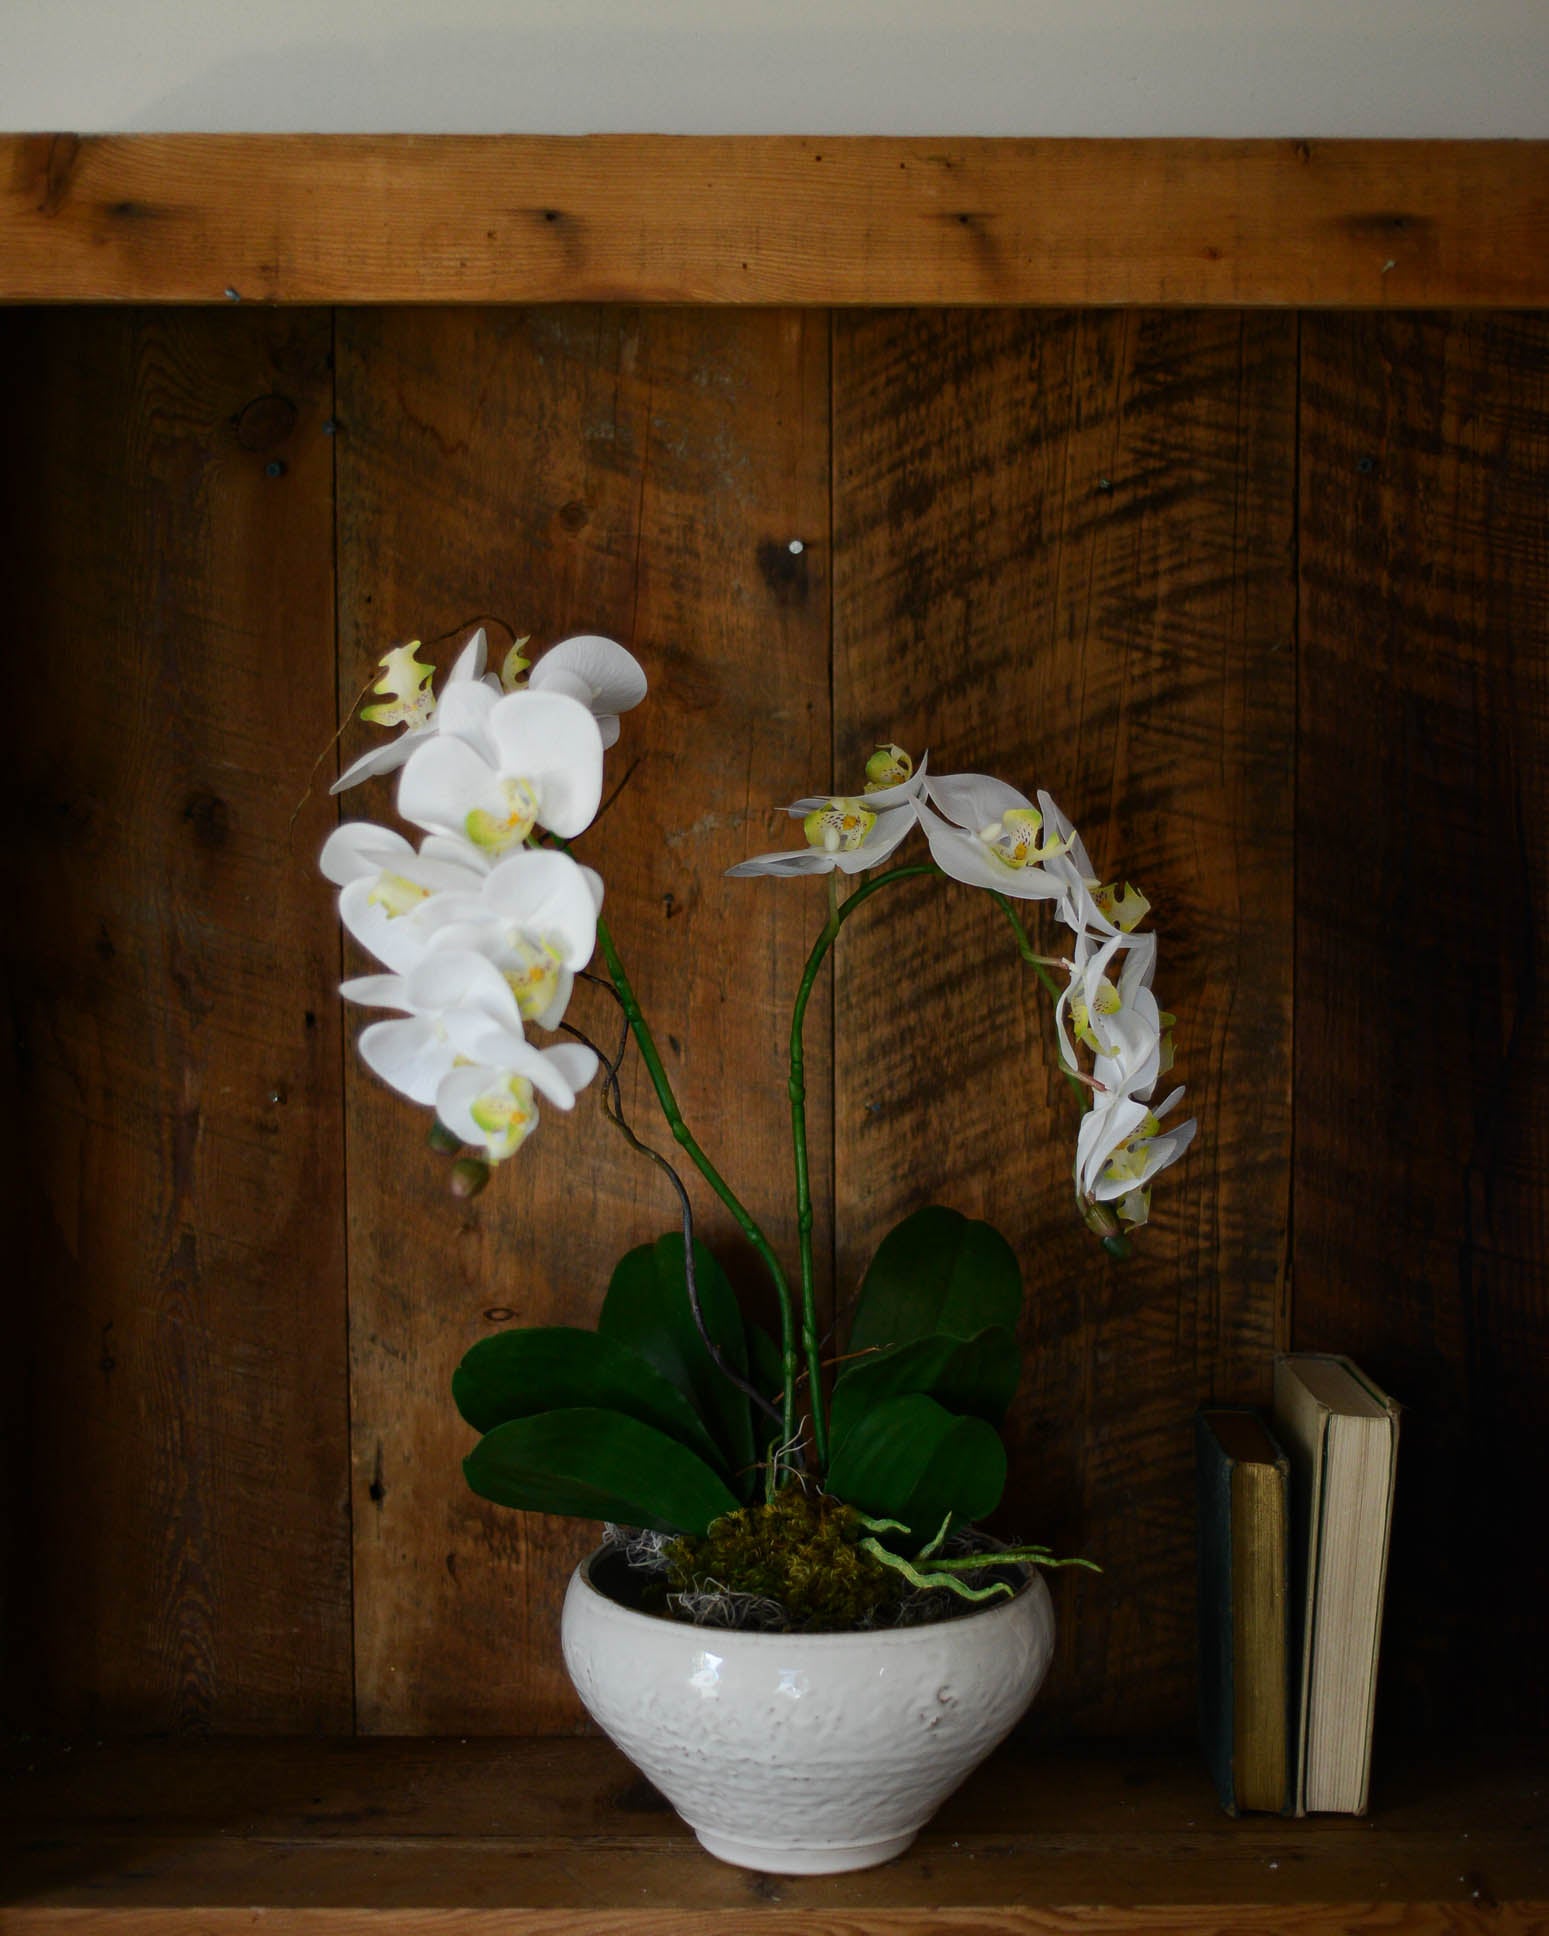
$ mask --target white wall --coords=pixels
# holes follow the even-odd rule
[[[280,0],[0,0],[0,129],[23,130],[633,131],[991,134],[1549,136],[1549,0],[721,0]]]

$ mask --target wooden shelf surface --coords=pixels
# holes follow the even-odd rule
[[[651,1788],[604,1741],[227,1740],[202,1743],[20,1744],[7,1759],[0,1813],[0,1931],[223,1936],[238,1929],[431,1936],[595,1932],[597,1936],[735,1936],[747,1931],[862,1936],[881,1931],[1226,1930],[1549,1931],[1549,1746],[1411,1759],[1388,1750],[1369,1818],[1224,1818],[1195,1754],[1174,1749],[1046,1747],[1033,1737],[1004,1749],[951,1801],[906,1856],[880,1869],[814,1880],[759,1875],[713,1862]]]
[[[930,139],[858,137],[135,135],[0,135],[0,301],[531,303],[590,301],[769,304],[1535,306],[1549,291],[1549,143],[1539,141]]]

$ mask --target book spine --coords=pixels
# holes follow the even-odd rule
[[[1234,1785],[1240,1809],[1285,1812],[1293,1795],[1290,1767],[1291,1707],[1288,1499],[1288,1462],[1282,1452],[1274,1463],[1236,1464],[1233,1475],[1233,1527]]]
[[[1230,1815],[1238,1814],[1234,1769],[1235,1720],[1232,1591],[1232,1462],[1203,1416],[1196,1417],[1196,1454],[1198,1521],[1199,1722],[1202,1748],[1223,1809]]]

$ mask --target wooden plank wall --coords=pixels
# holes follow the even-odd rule
[[[1395,1721],[1476,1729],[1491,1716],[1541,1727],[1549,1718],[1549,1684],[1542,1672],[1549,1555],[1536,1529],[1549,1317],[1545,1269],[1549,1167],[1549,1024],[1541,976],[1549,945],[1549,324],[1544,317],[1374,317],[1308,318],[1303,325],[1297,1061],[1294,1256],[1297,1343],[1353,1351],[1404,1403],[1385,1703]]]
[[[332,987],[341,962],[316,853],[332,739],[388,643],[420,635],[447,665],[466,630],[613,633],[635,646],[654,681],[608,769],[624,786],[586,846],[690,1120],[791,1253],[782,1075],[786,1004],[823,900],[811,883],[722,880],[728,863],[791,837],[780,803],[851,775],[878,735],[1056,794],[1106,865],[1152,895],[1200,1145],[1156,1190],[1156,1220],[1130,1265],[1110,1264],[1070,1216],[1068,1108],[1051,1069],[1045,1016],[979,896],[903,889],[842,946],[832,1087],[812,1093],[825,1295],[847,1296],[875,1238],[923,1191],[1004,1223],[1028,1265],[1027,1368],[1004,1525],[1102,1559],[1102,1579],[1057,1577],[1061,1652],[1039,1725],[1089,1733],[1187,1728],[1193,1695],[1189,1414],[1198,1402],[1262,1399],[1277,1343],[1351,1348],[1412,1403],[1387,1685],[1396,1715],[1521,1719],[1506,1686],[1543,1645],[1543,1567],[1487,1478],[1532,1453],[1532,1398],[1545,1372],[1543,1023],[1533,971],[1544,918],[1546,336],[1540,322],[1167,312],[636,310],[14,313],[4,318],[6,569],[23,726],[8,773],[30,921],[12,935],[12,1173],[43,1184],[21,1194],[9,1416],[11,1710],[34,1725],[390,1732],[563,1730],[580,1724],[553,1636],[565,1568],[587,1534],[486,1508],[463,1491],[447,1378],[465,1346],[502,1322],[588,1320],[617,1253],[671,1225],[671,1205],[586,1103],[541,1133],[477,1204],[452,1206],[413,1113],[361,1074]],[[717,1205],[705,1231],[751,1288]],[[387,816],[384,782],[344,809]],[[828,1010],[808,1026],[820,1075]]]
[[[308,870],[330,814],[308,780],[334,729],[330,319],[325,311],[224,316],[123,311],[7,314],[0,334],[6,454],[0,524],[14,716],[3,782],[22,895],[4,926],[14,1079],[13,1223],[6,1419],[15,1540],[8,1556],[7,1686],[20,1719],[83,1728],[336,1730],[351,1720],[350,1526],[340,1453],[347,1410],[337,938]]]

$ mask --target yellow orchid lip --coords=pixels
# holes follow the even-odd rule
[[[501,778],[497,783],[508,810],[502,818],[483,807],[472,809],[465,817],[464,828],[469,840],[482,851],[488,853],[504,853],[525,841],[534,829],[542,802],[538,789],[528,778]]]
[[[876,823],[877,815],[854,798],[834,798],[805,817],[802,823],[808,845],[828,853],[848,852],[858,849]]]
[[[1043,824],[1043,814],[1036,808],[1011,808],[1002,813],[998,819],[979,829],[979,839],[991,856],[1010,869],[1019,869],[1047,858],[1051,849],[1040,848],[1037,840]]]
[[[501,971],[516,1000],[523,1021],[537,1021],[551,1006],[557,993],[563,964],[559,952],[548,942],[535,943],[524,937],[516,937],[508,943],[510,951],[516,958],[515,964]]]
[[[385,697],[385,704],[362,707],[360,717],[367,723],[383,726],[404,725],[412,728],[428,724],[434,714],[436,702],[431,686],[436,668],[414,657],[421,641],[415,640],[391,650],[378,660],[383,674],[371,690]]]
[[[879,792],[904,783],[913,776],[914,763],[907,751],[895,743],[890,742],[878,746],[869,757],[865,766],[865,793]]]
[[[496,1087],[484,1092],[470,1106],[469,1113],[474,1123],[485,1136],[491,1159],[499,1161],[513,1154],[536,1125],[537,1113],[534,1106],[532,1085],[526,1077],[511,1075]]]
[[[1145,895],[1126,882],[1121,889],[1117,883],[1110,883],[1097,887],[1093,893],[1093,899],[1100,912],[1124,933],[1131,933],[1150,910],[1151,904]]]

